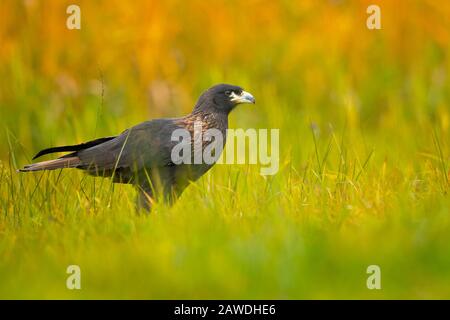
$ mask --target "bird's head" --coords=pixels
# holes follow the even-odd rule
[[[220,84],[212,87],[205,91],[200,97],[196,105],[195,110],[210,111],[224,112],[229,113],[232,109],[239,104],[249,103],[254,104],[255,100],[253,96],[249,93],[243,90],[241,87],[227,84]]]

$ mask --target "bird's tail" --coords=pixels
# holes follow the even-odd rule
[[[78,157],[74,156],[73,157],[61,158],[56,159],[47,161],[38,162],[33,164],[25,165],[24,168],[17,170],[20,172],[41,171],[42,170],[51,170],[67,168],[74,168],[78,167],[81,163],[81,161]]]

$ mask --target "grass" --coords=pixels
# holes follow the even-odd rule
[[[101,3],[82,2],[83,26],[79,34],[57,27],[66,17],[47,13],[41,3],[30,9],[18,4],[6,4],[0,32],[5,38],[0,65],[0,95],[0,298],[134,298],[143,299],[206,298],[261,298],[265,299],[342,298],[450,298],[450,258],[449,85],[445,78],[449,70],[449,39],[438,13],[449,11],[445,4],[437,10],[431,1],[419,1],[399,15],[390,1],[382,2],[383,30],[370,33],[364,27],[365,7],[352,0],[347,5],[310,3],[298,8],[278,1],[263,6],[237,2],[232,7],[218,4],[185,6],[182,2],[171,1],[145,9],[120,2],[110,8]],[[68,144],[118,133],[132,125],[149,118],[181,116],[189,111],[202,90],[218,81],[239,84],[256,97],[256,106],[239,106],[230,116],[230,128],[280,128],[280,171],[274,176],[261,177],[259,165],[218,165],[186,190],[172,208],[159,203],[149,217],[134,212],[134,189],[126,185],[113,185],[109,180],[85,176],[77,169],[20,175],[15,170],[30,161],[35,152],[51,145]],[[81,290],[66,289],[66,268],[73,263],[81,267]],[[374,264],[381,266],[381,290],[366,289],[367,267]],[[249,12],[253,15],[228,22],[233,12]],[[340,26],[331,30],[323,22],[331,18]],[[57,12],[66,12],[58,2],[48,3]],[[92,15],[100,10],[106,15]]]
[[[78,172],[54,172],[31,175],[17,174],[11,164],[2,163],[1,174],[1,250],[3,259],[0,265],[2,280],[0,296],[12,298],[443,298],[449,295],[448,276],[449,200],[442,176],[442,158],[424,161],[421,171],[395,168],[373,151],[355,152],[345,138],[332,133],[326,138],[304,144],[309,154],[302,166],[298,166],[286,156],[282,157],[281,170],[276,176],[263,178],[256,166],[218,166],[186,191],[178,202],[171,208],[159,203],[150,217],[136,215],[134,211],[134,190],[127,186],[116,186],[112,189],[108,180],[87,177]],[[80,265],[82,272],[82,291],[70,291],[65,288],[65,268],[72,263]],[[367,265],[376,264],[382,268],[382,291],[370,291],[365,286]]]

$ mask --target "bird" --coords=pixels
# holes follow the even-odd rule
[[[172,140],[172,134],[175,130],[182,129],[190,134],[189,148],[194,149],[195,125],[200,123],[202,132],[209,129],[214,129],[221,133],[223,138],[215,159],[217,159],[225,144],[229,113],[239,104],[255,104],[255,97],[240,86],[225,84],[217,84],[204,91],[198,99],[191,113],[185,116],[177,118],[164,118],[145,121],[130,128],[115,136],[104,137],[78,144],[47,148],[38,152],[32,160],[36,159],[42,156],[59,152],[71,152],[56,159],[29,164],[18,170],[20,172],[34,172],[39,171],[72,168],[83,170],[89,175],[112,179],[113,183],[133,184],[137,192],[136,201],[136,209],[150,212],[153,204],[161,199],[166,203],[173,204],[189,184],[197,180],[207,172],[215,163],[197,163],[193,161],[181,162],[173,160],[172,150],[178,142]],[[202,144],[202,150],[209,144]],[[193,151],[190,158],[194,157]]]

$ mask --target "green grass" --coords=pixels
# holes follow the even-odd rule
[[[404,4],[400,13],[395,2],[382,0],[382,30],[370,31],[365,28],[366,8],[362,1],[292,2],[209,2],[199,1],[137,2],[83,1],[81,31],[66,30],[64,2],[13,2],[2,5],[0,27],[0,298],[287,298],[450,298],[450,108],[448,13],[449,5],[425,0]],[[230,128],[280,128],[280,170],[275,176],[261,177],[258,165],[218,165],[188,188],[172,208],[158,203],[150,216],[137,215],[134,210],[134,189],[127,185],[112,185],[109,180],[86,176],[75,170],[23,174],[15,172],[43,148],[80,142],[117,133],[146,119],[181,116],[190,112],[200,92],[219,81],[240,85],[256,97],[256,106],[240,106],[230,115]],[[73,263],[81,267],[81,291],[66,289],[66,268]],[[380,265],[382,290],[366,289],[367,266]]]
[[[136,215],[134,211],[134,191],[130,186],[116,185],[112,188],[109,180],[87,177],[77,171],[24,174],[14,172],[19,143],[10,136],[12,149],[10,160],[1,163],[0,207],[2,214],[0,218],[0,273],[1,277],[0,296],[6,298],[373,298],[444,298],[450,295],[449,216],[450,202],[446,177],[446,162],[437,134],[428,134],[436,143],[432,154],[416,154],[410,159],[400,153],[387,152],[391,145],[377,145],[367,141],[361,142],[362,135],[343,128],[341,132],[320,133],[303,120],[297,131],[304,137],[299,144],[281,144],[280,173],[271,177],[260,177],[258,166],[234,165],[218,165],[199,181],[191,186],[172,208],[159,203],[150,216]],[[71,264],[80,265],[82,272],[82,291],[72,291],[65,289],[66,267]],[[366,267],[372,264],[380,265],[382,272],[382,291],[366,289]],[[235,113],[255,112],[249,109]]]

